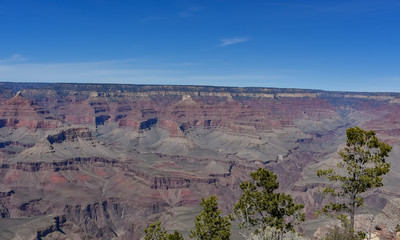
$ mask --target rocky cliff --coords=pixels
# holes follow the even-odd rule
[[[249,173],[260,167],[271,169],[277,174],[281,185],[280,190],[289,192],[306,205],[307,216],[312,217],[312,212],[323,203],[318,190],[324,183],[315,176],[316,169],[335,165],[340,157],[338,153],[345,141],[345,129],[355,125],[376,131],[380,138],[394,147],[389,160],[392,164],[392,172],[384,179],[385,186],[367,196],[368,208],[380,211],[386,203],[400,192],[399,181],[400,165],[398,159],[400,152],[400,93],[360,93],[319,91],[315,90],[181,86],[11,83],[0,83],[0,213],[5,227],[11,220],[27,225],[26,221],[46,216],[59,217],[64,223],[57,225],[52,220],[31,231],[45,239],[67,237],[74,239],[136,239],[142,237],[144,226],[160,217],[168,228],[188,231],[198,210],[197,205],[202,198],[212,194],[218,195],[224,212],[229,212],[232,204],[240,194],[239,183],[249,178]],[[10,239],[29,235],[17,228],[0,228],[3,235]]]

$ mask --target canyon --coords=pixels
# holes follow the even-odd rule
[[[392,169],[384,178],[384,186],[366,194],[366,209],[384,219],[386,215],[393,219],[399,218],[400,207],[395,207],[400,197],[400,93],[331,92],[318,90],[197,86],[177,86],[98,84],[0,83],[0,239],[140,239],[143,235],[143,229],[150,223],[160,218],[167,230],[177,230],[187,236],[199,211],[198,202],[212,194],[218,196],[221,209],[227,215],[241,193],[239,183],[248,180],[251,172],[261,167],[271,170],[277,175],[281,191],[289,192],[298,202],[304,203],[308,221],[299,227],[310,238],[324,221],[314,219],[313,213],[325,203],[319,189],[328,183],[316,176],[316,169],[335,167],[340,158],[339,152],[345,145],[347,128],[355,126],[376,131],[378,138],[394,147],[388,159]],[[389,223],[382,220],[383,227],[389,227]]]

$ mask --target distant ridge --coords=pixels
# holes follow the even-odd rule
[[[11,89],[14,93],[26,89],[50,89],[60,91],[72,90],[75,91],[102,91],[100,92],[113,91],[141,92],[152,91],[180,91],[184,92],[199,91],[218,92],[241,93],[317,93],[331,95],[329,94],[355,95],[359,94],[366,95],[391,96],[399,96],[400,93],[394,92],[379,92],[335,91],[313,89],[291,88],[258,87],[211,86],[193,85],[161,85],[129,84],[119,84],[97,83],[61,83],[19,82],[0,82],[1,89]]]

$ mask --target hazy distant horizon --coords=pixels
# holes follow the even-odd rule
[[[294,90],[295,93],[298,90],[302,91],[321,92],[333,92],[350,93],[359,94],[357,93],[380,94],[400,94],[400,92],[392,91],[357,91],[335,90],[329,90],[309,88],[294,88],[288,87],[290,88],[274,87],[258,87],[248,86],[250,87],[242,86],[218,85],[203,85],[183,84],[179,85],[175,84],[143,84],[121,83],[107,83],[73,82],[31,82],[29,81],[21,82],[3,81],[5,82],[0,81],[0,84],[42,84],[44,85],[61,84],[69,85],[67,84],[76,85],[74,84],[81,85],[105,85],[105,86],[109,85],[113,86],[114,85],[128,85],[140,87],[144,86],[163,87],[189,87],[187,88],[194,87],[199,87],[219,89],[224,89],[222,88],[231,89],[246,89],[251,91],[259,89],[261,90],[263,89],[290,90]]]

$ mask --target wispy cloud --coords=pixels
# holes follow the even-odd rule
[[[198,12],[204,9],[203,7],[195,6],[192,7],[187,9],[186,9],[178,13],[178,16],[182,18],[186,18],[194,15],[194,13]]]
[[[227,46],[241,43],[249,41],[249,39],[245,37],[235,37],[231,38],[228,38],[219,40],[221,41],[220,46]]]
[[[207,67],[199,63],[185,63],[179,62],[157,61],[149,59],[127,59],[125,60],[86,62],[58,63],[0,63],[0,81],[23,82],[58,82],[73,83],[77,82],[84,83],[116,83],[139,84],[158,84],[163,85],[167,84],[178,85],[218,85],[222,86],[227,84],[235,86],[265,86],[267,85],[274,86],[287,76],[270,73],[253,73],[246,72],[226,74],[224,71],[210,75],[205,73]]]
[[[282,79],[286,78],[286,76],[280,75],[242,75],[238,74],[240,75],[202,75],[190,76],[190,79],[199,80],[244,80],[242,81],[251,80],[273,80]]]
[[[122,60],[120,61],[86,62],[64,63],[23,63],[13,64],[6,62],[0,64],[0,81],[33,82],[73,82],[114,83],[133,83],[142,84],[152,82],[156,84],[159,81],[171,81],[175,78],[174,70],[171,70],[166,67],[148,67],[144,66],[140,67],[134,67],[140,64],[135,60]]]
[[[15,62],[24,61],[28,60],[26,58],[19,54],[15,54],[11,56],[11,57],[3,59],[0,59],[0,63],[8,63]]]
[[[363,83],[361,87],[358,83],[358,85],[360,89],[360,91],[379,92],[400,92],[400,76],[392,76],[388,77],[374,77],[365,81],[363,78]],[[380,84],[375,84],[378,83]]]
[[[179,18],[188,18],[193,16],[198,12],[202,11],[205,8],[203,7],[198,6],[195,6],[188,8],[181,11],[176,14],[175,12],[174,15],[163,15],[165,16],[157,15],[150,15],[143,18],[139,21],[143,24],[150,24],[159,23],[163,21],[168,21],[172,19]]]
[[[250,87],[274,87],[316,89],[348,91],[385,91],[400,92],[400,76],[377,77],[368,79],[345,76],[332,73],[330,77],[325,77],[329,74],[319,75],[318,71],[295,69],[256,69],[246,69],[239,66],[227,69],[219,68],[215,71],[215,65],[205,62],[175,62],[168,59],[153,58],[135,59],[127,59],[106,61],[60,63],[40,63],[18,62],[22,57],[15,56],[0,61],[0,82],[32,82],[99,83],[151,84],[170,85],[204,85]],[[345,84],[338,84],[338,79],[348,79]],[[363,82],[364,87],[360,88],[359,81]],[[378,87],[376,82],[382,83]]]

